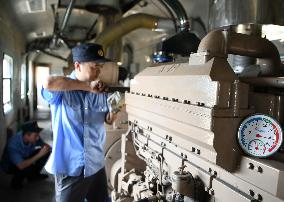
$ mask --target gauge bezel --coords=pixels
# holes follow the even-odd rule
[[[237,139],[238,137],[238,142],[241,148],[244,152],[250,156],[260,158],[266,158],[273,155],[274,154],[279,150],[283,142],[283,131],[281,126],[277,120],[271,116],[266,114],[256,113],[248,116],[242,120],[240,125],[238,129],[238,134]],[[246,147],[244,147],[241,141],[241,130],[247,121],[253,118],[259,117],[260,116],[265,117],[265,118],[273,120],[275,123],[277,128],[279,128],[279,144],[274,150],[274,151],[267,155],[260,156],[256,155],[252,155],[254,154],[248,152]]]

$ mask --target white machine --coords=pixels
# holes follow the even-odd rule
[[[131,83],[130,92],[126,94],[126,109],[128,114],[129,130],[121,138],[121,159],[113,164],[111,170],[111,183],[114,189],[112,196],[112,201],[164,201],[179,202],[186,201],[245,202],[254,201],[277,202],[284,201],[284,167],[283,154],[281,148],[282,140],[283,112],[283,78],[278,76],[282,71],[277,49],[268,40],[227,31],[215,31],[210,33],[202,40],[197,53],[191,55],[187,63],[176,63],[158,64],[147,68],[137,75]],[[227,54],[244,55],[257,58],[256,64],[261,70],[257,77],[240,77],[235,74],[227,61]]]

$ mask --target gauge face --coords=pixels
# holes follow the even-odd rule
[[[265,157],[269,156],[273,154],[278,150],[282,143],[282,130],[278,122],[269,116],[260,114],[257,114],[250,116],[244,120],[241,124],[239,128],[238,134],[238,138],[240,145],[245,152],[250,155],[256,157]]]

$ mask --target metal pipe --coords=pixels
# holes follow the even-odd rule
[[[60,34],[63,33],[64,29],[65,29],[71,14],[73,7],[75,3],[75,0],[70,0],[70,2],[66,10],[64,17],[63,22],[60,29]]]
[[[284,17],[283,13],[284,1],[280,0],[275,1],[267,0],[212,0],[206,2],[209,2],[209,12],[208,21],[209,30],[212,30],[221,27],[232,25],[245,24],[249,23],[256,24],[272,24],[284,26]]]
[[[212,57],[216,56],[223,57],[227,58],[227,54],[230,54],[246,56],[258,58],[259,62],[262,66],[261,67],[261,71],[262,75],[273,75],[281,73],[282,69],[280,69],[281,65],[279,53],[276,47],[267,39],[255,36],[250,36],[245,34],[241,34],[226,30],[217,30],[212,32],[211,32],[204,37],[198,47],[198,52],[203,52],[208,51]]]
[[[110,26],[100,33],[96,39],[95,42],[101,44],[104,48],[104,49],[114,41],[119,38],[136,29],[141,28],[155,29],[157,26],[159,17],[154,16],[146,14],[134,14],[122,19],[115,24]]]
[[[275,73],[277,74],[280,73],[280,64],[281,64],[279,52],[272,42],[264,38],[259,37],[255,36],[249,36],[244,34],[240,34],[232,32],[230,39],[229,50],[230,48],[231,53],[239,55],[246,55],[246,56],[259,58],[258,61],[259,64],[262,65],[261,72],[262,74],[267,75],[271,75]]]
[[[252,57],[236,55],[229,55],[229,56],[231,63],[230,63],[235,73],[240,74],[238,75],[242,76],[244,72],[246,75],[246,68],[251,65],[255,65],[256,63],[256,58]],[[260,25],[252,24],[238,24],[240,25],[232,26],[232,30],[233,30],[237,33],[239,33],[248,35],[261,36],[261,27]]]
[[[179,21],[180,31],[184,30],[184,29],[188,30],[189,28],[189,21],[185,10],[181,4],[178,0],[172,1],[174,0],[163,0],[176,14],[177,17]]]
[[[269,87],[284,88],[284,77],[241,77],[240,80],[242,82],[250,84],[255,86],[264,87]]]
[[[172,11],[168,5],[168,4],[165,3],[164,0],[159,0],[159,1],[165,8],[171,17],[175,26],[175,29],[176,33],[178,29],[175,19],[175,17]]]

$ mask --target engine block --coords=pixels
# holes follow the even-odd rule
[[[200,52],[191,55],[188,63],[159,64],[147,68],[137,75],[131,83],[130,92],[126,93],[126,106],[129,123],[129,130],[122,138],[122,157],[114,171],[112,182],[114,189],[112,196],[113,201],[226,201],[237,202],[256,201],[279,202],[284,200],[284,193],[282,189],[284,182],[284,172],[283,154],[279,152],[272,157],[264,159],[250,157],[241,150],[237,140],[237,134],[242,120],[249,115],[265,111],[266,103],[258,100],[266,100],[268,96],[279,96],[272,93],[264,93],[256,92],[252,84],[242,82],[232,69],[225,57],[213,57],[207,52]],[[281,122],[282,115],[274,118]]]

